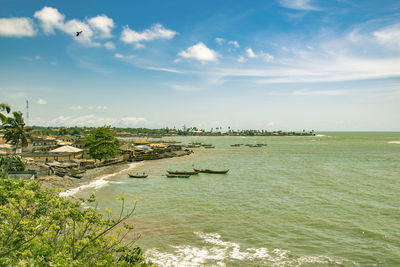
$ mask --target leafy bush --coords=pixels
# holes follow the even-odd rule
[[[0,180],[0,266],[127,266],[154,266],[145,261],[140,248],[134,246],[135,240],[125,241],[126,235],[132,231],[132,227],[124,222],[132,215],[135,209],[136,202],[131,209],[126,208],[124,197],[117,198],[121,203],[121,210],[118,216],[113,216],[108,208],[105,215],[97,212],[96,208],[88,207],[96,201],[94,195],[87,199],[71,200],[62,198],[48,190],[42,190],[37,182],[32,180],[26,181],[6,178]]]
[[[7,171],[25,171],[26,169],[26,165],[23,160],[20,156],[12,156],[11,162],[9,158],[5,157],[0,157],[0,177],[4,177],[5,175],[5,169],[7,168],[7,164],[10,162],[9,170]]]

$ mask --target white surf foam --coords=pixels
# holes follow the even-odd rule
[[[392,144],[400,144],[400,141],[390,141],[387,143]]]
[[[339,259],[334,259],[324,256],[310,256],[294,257],[288,250],[278,249],[269,250],[266,248],[252,248],[242,249],[239,244],[222,240],[218,233],[209,233],[195,232],[194,234],[201,238],[206,245],[202,247],[186,246],[173,246],[175,252],[162,252],[155,248],[147,250],[145,254],[148,259],[160,266],[174,266],[178,267],[182,266],[229,266],[232,261],[243,262],[243,264],[249,264],[252,262],[268,266],[301,266],[304,264],[314,263],[323,265],[330,264],[342,265],[345,264],[351,266],[356,264],[351,262]]]
[[[115,173],[110,174],[101,176],[96,179],[88,184],[84,185],[74,188],[68,190],[60,193],[59,196],[64,197],[68,197],[74,195],[81,190],[83,190],[91,188],[97,189],[102,187],[108,184],[110,181],[106,180],[106,179],[117,175],[123,173],[127,171],[135,168],[143,164],[143,162],[139,162],[139,163],[135,162],[128,165],[128,167],[122,170]]]

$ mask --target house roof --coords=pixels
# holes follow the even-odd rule
[[[66,146],[62,146],[53,150],[52,150],[48,152],[57,153],[64,152],[75,153],[80,152],[83,150],[78,148],[77,148],[67,145]]]

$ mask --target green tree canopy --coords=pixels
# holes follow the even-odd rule
[[[104,126],[95,129],[85,138],[84,142],[84,146],[89,149],[89,154],[95,159],[101,160],[104,159],[111,158],[115,156],[120,152],[119,143],[115,136],[115,132],[111,128],[111,126]]]
[[[8,118],[1,112],[6,111],[6,113],[9,113],[10,111],[11,110],[9,105],[5,103],[0,103],[0,118],[1,122],[6,122],[4,121]]]
[[[29,134],[30,128],[26,128],[22,113],[15,111],[12,113],[13,117],[7,117],[5,121],[3,122],[2,126],[5,131],[4,136],[6,143],[11,143],[14,147],[14,152],[13,156],[15,155],[19,145],[22,147],[26,147],[28,144],[28,140],[31,139],[31,135]],[[6,173],[12,161],[12,157],[10,157],[8,164],[5,170]]]
[[[123,197],[118,198],[121,202],[121,211],[114,217],[108,208],[105,215],[97,212],[96,208],[91,207],[95,200],[93,195],[89,199],[71,200],[62,198],[50,191],[40,189],[39,183],[33,180],[27,181],[6,178],[8,179],[0,179],[0,266],[153,266],[145,262],[140,248],[133,245],[136,238],[124,241],[127,234],[132,231],[132,227],[125,222],[134,212],[136,201],[131,208],[127,208]]]

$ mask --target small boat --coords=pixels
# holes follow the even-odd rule
[[[78,178],[79,179],[83,177],[85,175],[82,173],[73,173],[75,174],[70,174],[68,175],[74,178]]]
[[[167,170],[168,174],[177,175],[194,175],[198,174],[198,171],[194,170],[196,171],[173,171]]]
[[[144,173],[142,174],[137,174],[139,173],[134,174],[132,173],[128,173],[129,177],[134,178],[147,178],[148,176],[149,175]]]
[[[166,174],[167,178],[188,178],[192,175],[178,175],[170,174]]]
[[[202,169],[193,169],[196,171],[202,173],[220,174],[226,174],[229,170],[230,169],[224,170],[218,170]]]
[[[86,170],[76,169],[71,169],[68,173],[68,175],[74,178],[78,178],[79,179],[83,177]]]

